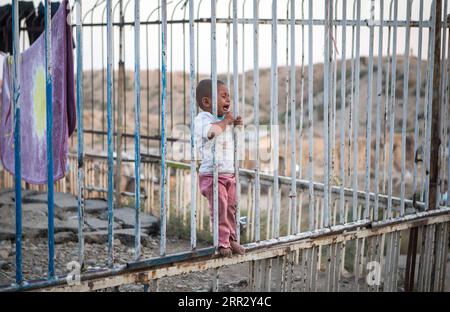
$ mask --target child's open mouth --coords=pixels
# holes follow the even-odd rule
[[[230,108],[230,105],[224,105],[223,108],[224,113],[225,112],[229,112]]]

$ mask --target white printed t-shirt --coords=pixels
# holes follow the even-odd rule
[[[196,145],[198,150],[201,163],[199,170],[200,174],[213,174],[213,156],[212,151],[214,140],[216,143],[216,162],[218,166],[218,173],[234,173],[234,155],[233,132],[233,126],[228,126],[225,132],[211,140],[208,137],[208,133],[211,129],[213,123],[221,121],[219,118],[208,112],[200,112],[195,119],[195,131]]]

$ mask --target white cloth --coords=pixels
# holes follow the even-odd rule
[[[233,131],[233,126],[227,126],[226,131],[212,140],[208,140],[208,132],[211,130],[212,124],[220,121],[220,119],[208,112],[200,112],[195,119],[195,133],[196,145],[198,153],[196,154],[200,157],[201,165],[198,172],[201,174],[213,173],[213,157],[212,150],[214,142],[216,143],[216,162],[218,166],[218,173],[234,173],[234,154]]]

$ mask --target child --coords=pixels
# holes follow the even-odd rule
[[[196,99],[197,103],[202,110],[195,118],[195,133],[197,145],[200,149],[201,165],[199,171],[199,185],[201,194],[207,198],[210,206],[211,216],[213,225],[214,212],[213,201],[214,200],[213,183],[213,157],[212,148],[215,140],[216,146],[216,163],[218,166],[218,197],[219,251],[220,255],[228,257],[233,253],[243,255],[245,252],[244,248],[237,243],[236,232],[236,181],[234,173],[234,159],[233,126],[244,125],[240,116],[233,118],[230,107],[231,107],[229,92],[225,84],[221,81],[217,81],[217,117],[212,114],[213,103],[212,102],[212,79],[207,79],[199,82],[196,91]]]

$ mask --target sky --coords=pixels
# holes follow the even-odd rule
[[[106,29],[98,27],[85,27],[83,34],[84,38],[83,43],[84,70],[102,68],[106,63]],[[184,69],[189,71],[189,26],[185,25],[185,40],[183,46],[183,26],[180,24],[168,25],[168,70],[180,71]],[[142,25],[141,30],[141,68],[158,69],[159,56],[158,51],[158,25],[146,26]],[[253,24],[245,24],[245,31],[240,24],[238,30],[238,65],[240,71],[253,69],[254,52],[253,45]],[[211,32],[209,24],[200,24],[195,38],[199,59],[198,70],[202,73],[210,73],[211,67]],[[227,28],[226,24],[217,24],[217,68],[219,73],[225,73],[228,69],[232,70],[232,49],[230,61],[228,61]],[[260,25],[259,34],[259,68],[271,68],[271,40],[272,36],[271,25]],[[84,23],[105,21],[104,10],[106,1],[102,0],[82,0]],[[124,29],[125,45],[124,57],[126,69],[134,70],[134,28],[127,25]],[[305,37],[303,42],[301,25],[295,28],[296,65],[300,65],[303,52],[306,63],[308,60],[308,26],[304,28]],[[313,32],[313,63],[322,63],[324,59],[324,26],[315,26]],[[279,66],[286,65],[286,43],[287,29],[286,25],[279,25],[277,29],[277,61]],[[141,0],[141,20],[157,20],[158,12],[154,11],[158,6],[158,0]],[[182,0],[172,0],[168,5],[168,19],[182,20],[184,13],[188,19],[189,12],[182,9]],[[253,0],[238,0],[238,17],[253,18]],[[369,27],[361,27],[360,56],[367,56],[369,52]],[[272,15],[272,0],[260,0],[259,14],[261,19],[270,19]],[[313,0],[313,19],[324,19],[325,0]],[[230,0],[217,0],[217,18],[228,18]],[[126,22],[134,22],[134,0],[123,0]],[[405,29],[399,27],[397,41],[397,54],[405,53]],[[418,55],[418,28],[412,28],[410,50],[412,55]],[[288,0],[277,1],[277,15],[279,19],[286,18]],[[370,0],[361,0],[361,20],[370,19]],[[210,0],[202,0],[199,17],[208,18],[211,13]],[[406,21],[406,4],[408,0],[398,0],[398,20]],[[338,27],[338,32],[336,37],[337,59],[342,57],[342,27]],[[117,26],[114,33],[115,49],[114,54],[116,67],[119,59],[119,32]],[[347,26],[346,58],[351,56],[352,28]],[[414,0],[412,8],[412,20],[419,20],[420,0]],[[426,28],[423,32],[423,59],[427,59],[428,31]],[[431,0],[423,0],[425,21],[430,16]],[[352,18],[353,0],[347,0],[347,19]],[[301,1],[296,1],[296,19],[302,19]],[[375,0],[375,20],[379,20],[380,10],[380,0]],[[384,0],[385,20],[389,17],[389,0]],[[378,49],[378,29],[375,30],[374,50],[376,56]],[[387,28],[383,34],[383,43],[385,54],[388,40]],[[342,18],[342,5],[344,0],[338,0],[338,19]],[[308,0],[305,0],[304,18],[308,19]],[[117,7],[114,14],[115,21],[119,22],[119,11]],[[195,0],[195,15],[197,19],[197,7],[200,0]],[[99,2],[97,9],[89,13],[90,9]],[[12,1],[0,0],[0,6]],[[184,59],[182,52],[184,48],[186,52]],[[36,5],[40,2],[34,0]],[[153,16],[149,16],[153,10]],[[115,0],[114,5],[119,2]]]

